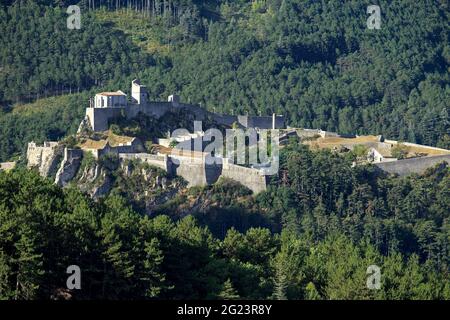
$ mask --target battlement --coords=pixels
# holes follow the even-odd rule
[[[60,147],[58,142],[44,142],[42,146],[38,146],[35,142],[29,142],[27,150],[27,164],[28,168],[37,168],[42,176],[48,176],[52,174],[56,169],[59,157],[62,153],[62,148]]]
[[[38,146],[35,142],[32,142],[28,143],[28,150],[43,150],[48,148],[53,149],[51,148],[55,148],[58,146],[58,142],[49,142],[45,141],[42,146]]]

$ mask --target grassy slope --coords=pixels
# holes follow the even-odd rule
[[[17,160],[20,156],[24,156],[26,151],[27,143],[33,141],[40,143],[46,140],[58,140],[69,134],[75,133],[83,116],[89,94],[87,91],[82,93],[46,98],[38,100],[32,103],[14,105],[11,112],[0,114],[0,161]]]
[[[132,39],[133,43],[151,54],[166,55],[169,50],[168,45],[164,44],[165,37],[163,36],[165,31],[159,19],[153,19],[150,17],[145,17],[141,14],[133,11],[122,10],[116,11],[107,11],[103,9],[95,11],[95,15],[98,20],[102,22],[111,23],[113,27],[122,31]]]
[[[86,95],[86,93],[79,94],[75,94],[56,96],[45,98],[39,99],[33,102],[29,103],[20,103],[13,105],[12,110],[12,114],[21,115],[31,115],[37,112],[47,112],[56,111],[56,109],[73,104],[75,101],[79,101],[80,104],[87,104],[87,102],[83,99]]]

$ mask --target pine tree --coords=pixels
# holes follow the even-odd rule
[[[278,266],[275,271],[274,287],[274,291],[273,295],[276,300],[287,300],[287,289],[288,285],[285,273],[284,272],[281,267]]]
[[[233,287],[231,280],[228,278],[224,283],[221,291],[218,295],[218,298],[221,300],[235,300],[240,298],[239,294],[238,293]]]
[[[308,300],[320,300],[321,298],[321,297],[315,286],[313,282],[309,282],[306,287],[305,290],[306,291],[305,298]]]
[[[0,248],[0,300],[8,300],[13,298],[13,293],[10,286],[10,281],[11,269],[9,265],[8,264],[8,258]]]

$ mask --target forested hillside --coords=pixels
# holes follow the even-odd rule
[[[312,152],[294,143],[282,153],[282,167],[289,178],[283,182],[275,181],[273,187],[254,198],[242,186],[224,181],[206,189],[191,189],[189,197],[198,197],[196,210],[187,216],[178,214],[177,203],[186,210],[187,199],[162,205],[157,215],[151,217],[137,213],[128,205],[131,182],[122,181],[122,189],[96,203],[75,188],[61,189],[31,171],[17,170],[8,173],[0,172],[0,299],[70,298],[138,299],[329,299],[449,299],[449,202],[450,178],[448,166],[431,169],[423,177],[383,178],[369,168],[351,169],[350,160],[326,151]],[[81,267],[83,290],[65,291],[66,268],[73,263]],[[367,267],[374,264],[381,268],[381,290],[367,290]],[[270,228],[260,227],[265,220]]]
[[[12,159],[17,160],[22,155],[21,161],[25,161],[25,156],[28,142],[34,141],[39,144],[49,140],[51,141],[60,140],[69,133],[75,133],[85,113],[85,105],[88,101],[89,94],[85,92],[83,93],[40,99],[33,103],[17,106],[10,112],[0,113],[0,160]]]
[[[137,76],[147,85],[153,99],[163,99],[174,92],[179,92],[184,100],[199,103],[211,110],[229,113],[269,114],[275,112],[286,115],[290,125],[349,133],[383,134],[391,138],[448,148],[450,131],[449,108],[449,69],[450,55],[448,21],[449,15],[448,2],[435,0],[417,1],[409,0],[379,1],[382,15],[381,30],[369,30],[366,25],[368,4],[363,1],[245,1],[79,1],[82,11],[82,29],[69,31],[66,26],[66,6],[78,1],[20,1],[11,5],[5,4],[0,10],[0,102],[6,112],[13,105],[51,95],[67,94],[92,88],[129,90],[129,81]],[[10,137],[2,134],[7,151],[2,150],[1,160],[7,159],[18,151]],[[41,137],[42,133],[30,128],[29,136]],[[26,120],[18,119],[14,125],[26,127]],[[81,121],[80,117],[72,117],[73,124]],[[86,105],[86,100],[79,100],[80,108]]]
[[[57,95],[64,93],[78,92],[94,86],[104,86],[108,84],[108,80],[118,79],[122,76],[138,70],[140,65],[146,65],[151,64],[145,54],[140,53],[124,35],[96,22],[87,14],[83,15],[83,29],[73,31],[67,28],[67,15],[63,9],[39,6],[30,1],[24,1],[22,5],[14,5],[5,10],[0,10],[0,42],[2,46],[0,57],[0,63],[2,67],[0,75],[0,101],[25,101],[37,99],[42,96]]]

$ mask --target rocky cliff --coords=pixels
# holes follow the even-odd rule
[[[76,175],[80,166],[83,153],[81,149],[72,149],[64,148],[64,157],[58,170],[56,174],[55,183],[62,187],[66,186]]]

